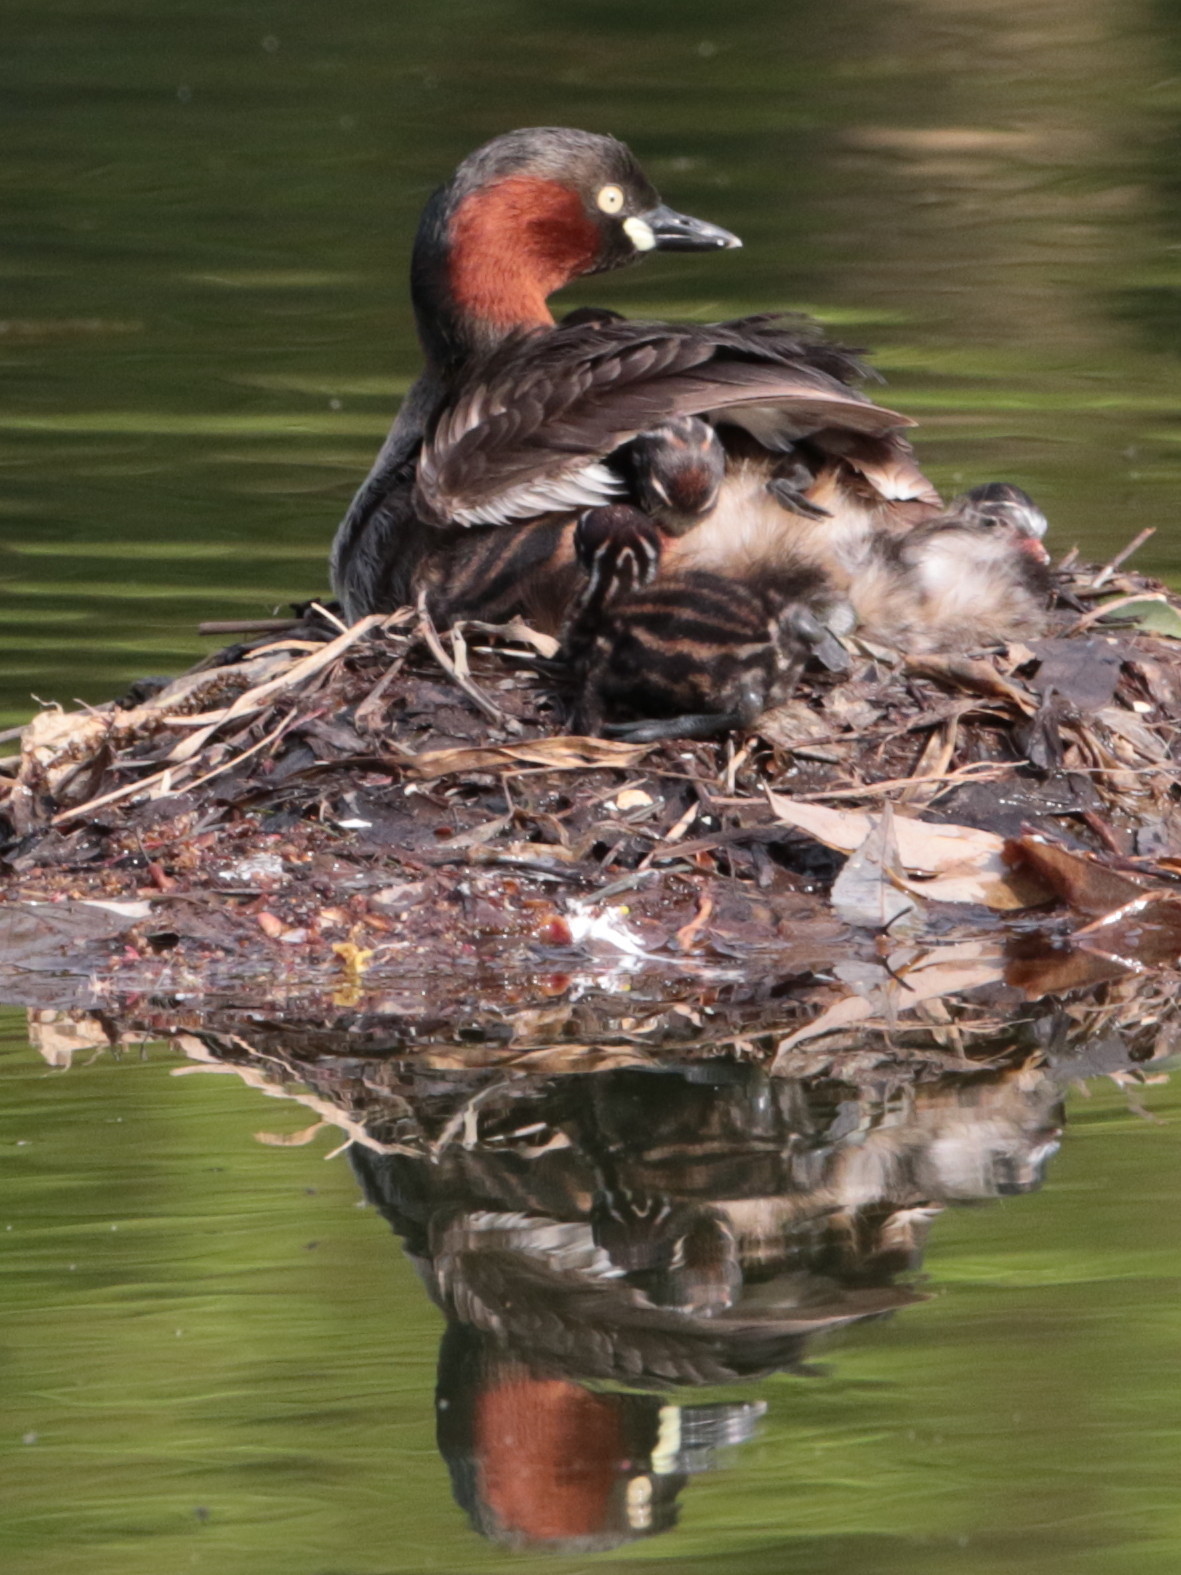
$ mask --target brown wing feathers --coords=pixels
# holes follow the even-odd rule
[[[831,427],[876,437],[912,424],[907,418],[873,403],[835,375],[854,376],[861,370],[852,355],[785,331],[772,320],[759,318],[708,327],[623,322],[581,326],[514,340],[473,369],[466,394],[447,410],[427,438],[418,466],[417,500],[428,516],[444,522],[474,517],[485,523],[544,512],[546,508],[605,501],[613,488],[592,470],[586,499],[563,496],[559,487],[636,436],[671,416],[706,413],[744,426],[758,410],[757,436],[766,444],[787,448],[793,440]]]

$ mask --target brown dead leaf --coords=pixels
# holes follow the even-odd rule
[[[1074,852],[1041,833],[1030,833],[1004,842],[1004,859],[1011,869],[1030,874],[1056,896],[1081,913],[1092,915],[1104,915],[1145,894],[1149,889],[1143,883],[1112,869],[1095,856]]]
[[[268,911],[263,911],[256,916],[256,922],[265,935],[272,939],[276,939],[286,930],[287,926],[284,921]]]
[[[945,686],[962,689],[971,693],[1006,701],[1028,715],[1037,709],[1037,702],[1032,696],[1003,677],[990,662],[963,657],[927,654],[905,658],[904,670],[908,675],[928,678]]]

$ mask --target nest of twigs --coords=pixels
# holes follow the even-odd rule
[[[223,992],[273,1008],[384,1014],[407,1044],[455,1038],[456,1024],[543,1010],[601,988],[620,1023],[619,980],[659,1013],[734,1010],[733,1039],[763,1032],[772,1000],[780,1027],[809,1023],[851,993],[833,972],[844,962],[911,978],[893,1003],[868,975],[837,1028],[858,1033],[955,990],[1016,978],[1023,996],[1173,965],[1181,948],[1181,831],[1177,819],[1181,641],[1144,627],[1145,608],[1178,622],[1175,601],[1159,583],[1110,567],[1101,571],[1065,565],[1062,582],[1071,602],[1045,639],[981,655],[907,657],[853,642],[849,675],[807,674],[794,698],[744,737],[642,745],[568,736],[553,642],[520,623],[436,631],[421,608],[344,626],[316,604],[289,620],[214,631],[248,635],[179,678],[86,712],[43,711],[20,732],[21,752],[0,764],[0,812],[9,827],[0,870],[0,981],[10,999],[81,1006],[146,989],[201,997]],[[964,944],[989,953],[955,978],[915,986],[931,954],[945,968]],[[578,1045],[603,1041],[603,1022],[561,1029]]]

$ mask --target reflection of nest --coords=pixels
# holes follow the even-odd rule
[[[454,974],[434,996],[416,976],[373,996],[328,998],[315,984],[294,987],[278,1003],[279,982],[269,977],[261,1000],[248,988],[226,1003],[193,990],[173,996],[185,977],[175,968],[121,1007],[119,993],[140,977],[136,964],[121,981],[90,991],[106,1003],[96,1010],[33,1011],[30,1030],[48,1056],[68,1061],[72,1041],[117,1044],[122,1037],[179,1037],[189,1055],[236,1067],[269,1086],[296,1082],[324,1117],[370,1144],[420,1142],[417,1125],[394,1114],[406,1069],[462,1074],[490,1068],[541,1074],[682,1063],[727,1054],[783,1074],[924,1078],[1032,1056],[1079,1057],[1086,1068],[1122,1067],[1172,1052],[1181,1012],[1173,976],[1031,932],[1002,944],[992,938],[932,945],[900,945],[785,977],[782,972],[724,983],[690,975],[561,979],[561,993],[546,1002],[537,982],[483,972],[475,983]],[[30,971],[33,999],[77,998],[77,981],[56,971],[56,951],[49,952],[43,973]]]
[[[633,1382],[710,1382],[797,1363],[811,1334],[908,1305],[916,1296],[894,1278],[919,1263],[930,1218],[943,1204],[1031,1189],[1058,1141],[1064,1085],[1100,1071],[1126,1082],[1145,1075],[1141,1064],[1163,1047],[1155,1007],[1125,983],[1107,987],[1104,1001],[1032,1015],[1017,1034],[947,1021],[908,1033],[909,1047],[871,1033],[853,1050],[817,1056],[809,1077],[770,1076],[748,1063],[707,1061],[683,1069],[624,1067],[593,1074],[529,1074],[519,1065],[464,1073],[441,1058],[364,1058],[328,1029],[308,1030],[293,1053],[280,1030],[249,1025],[182,1039],[200,1067],[235,1073],[266,1092],[292,1097],[317,1113],[317,1124],[285,1141],[307,1141],[327,1122],[344,1130],[366,1192],[391,1220],[443,1310],[534,1371]]]
[[[932,993],[910,988],[906,972],[865,964],[854,987],[817,981],[797,1003],[780,997],[717,999],[707,1012],[691,1004],[592,994],[541,1015],[529,1008],[487,1037],[391,1048],[383,1020],[338,1018],[336,1024],[267,1022],[215,1007],[192,1022],[219,1060],[254,1066],[269,1078],[288,1076],[314,1088],[373,1132],[382,1125],[382,1101],[399,1091],[408,1071],[457,1075],[480,1068],[502,1067],[513,1074],[588,1071],[710,1058],[726,1053],[796,1075],[830,1075],[906,1082],[1046,1056],[1063,1065],[1078,1064],[1081,1076],[1136,1065],[1175,1052],[1181,1008],[1171,979],[1143,973],[1046,996],[1029,1001],[1019,985],[1004,983],[1004,971],[1023,974],[1027,964],[986,952],[969,977],[974,989],[959,996],[945,967],[963,977],[963,959],[934,951]],[[132,1020],[139,1031],[165,1034],[186,1019],[176,1007],[140,1007]],[[811,1007],[803,1027],[797,1027],[802,1007]]]
[[[224,1072],[315,1111],[315,1125],[272,1142],[309,1142],[326,1124],[341,1129],[365,1196],[387,1218],[447,1323],[439,1355],[437,1433],[458,1500],[482,1533],[504,1543],[588,1552],[668,1529],[687,1480],[751,1436],[762,1407],[753,1401],[690,1403],[667,1388],[722,1384],[783,1368],[802,1373],[813,1338],[923,1301],[913,1282],[933,1219],[944,1206],[1036,1189],[1061,1137],[1064,1086],[1099,1072],[1131,1084],[1164,1044],[1157,987],[1145,977],[1102,986],[1072,1004],[1032,1007],[1018,1030],[943,1010],[924,1029],[870,1030],[842,1050],[838,1032],[787,1050],[784,1059],[811,1060],[810,1076],[771,1075],[750,1061],[706,1059],[680,1067],[630,1064],[599,1072],[527,1071],[533,1054],[464,1070],[453,1047],[399,1057],[368,1054],[347,1026],[308,1023],[288,1030],[223,1011],[177,1042],[194,1058],[179,1070]],[[84,1047],[143,1036],[155,1014],[146,1009],[131,1019],[80,1017],[34,1024],[45,1054],[60,1062]]]
[[[384,1017],[336,1011],[330,1020],[278,1020],[230,1006],[143,1001],[125,1012],[32,1012],[29,1033],[49,1060],[64,1065],[77,1049],[171,1036],[196,1065],[237,1073],[256,1087],[301,1101],[322,1121],[379,1152],[433,1153],[466,1140],[484,1105],[526,1077],[691,1063],[727,1054],[744,1064],[772,1064],[779,1075],[838,1077],[884,1090],[997,1069],[1045,1065],[1064,1077],[1108,1074],[1134,1081],[1145,1064],[1176,1052],[1181,1009],[1172,980],[1152,973],[1129,974],[1083,988],[1076,985],[1077,957],[1068,951],[1005,958],[995,948],[952,948],[920,953],[921,967],[904,968],[897,959],[861,966],[852,981],[808,984],[793,1001],[766,988],[712,991],[708,1009],[686,988],[683,1001],[593,992],[542,1011],[531,1007],[473,1027],[461,1040],[403,1033]],[[1041,994],[1057,968],[1062,989],[1055,996]],[[1029,1001],[1021,982],[1033,976],[1036,999]]]

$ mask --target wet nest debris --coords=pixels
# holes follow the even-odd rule
[[[798,1007],[802,1027],[828,1009],[811,985],[929,952],[949,962],[962,944],[1006,954],[998,977],[1021,975],[1021,990],[1088,988],[1115,974],[1173,967],[1181,950],[1181,829],[1177,805],[1181,680],[1181,600],[1144,575],[1067,563],[1061,571],[1062,603],[1045,638],[979,655],[907,657],[851,639],[849,674],[806,673],[795,696],[743,736],[645,744],[569,736],[555,642],[520,622],[436,630],[422,606],[346,626],[317,602],[288,619],[209,630],[242,637],[175,680],[144,682],[119,702],[70,712],[47,707],[19,732],[20,750],[0,763],[0,983],[8,999],[38,1004],[92,1005],[95,990],[193,999],[223,991],[264,1004],[312,997],[349,1014],[386,1008],[415,1021],[535,1010],[602,989],[700,1010],[703,996]],[[880,1017],[881,1001],[837,1027],[854,1033]]]
[[[50,1065],[64,1070],[76,1059],[139,1057],[163,1039],[182,1064],[173,1073],[232,1072],[262,1091],[295,1100],[311,1111],[318,1125],[274,1142],[304,1143],[325,1125],[378,1152],[419,1152],[435,1157],[450,1146],[467,1148],[497,1125],[496,1110],[529,1104],[539,1090],[570,1086],[578,1103],[587,1079],[675,1069],[688,1082],[744,1084],[773,1077],[812,1086],[842,1085],[887,1107],[913,1089],[934,1086],[960,1089],[965,1100],[1004,1084],[1024,1089],[1051,1083],[1059,1091],[1101,1076],[1122,1086],[1134,1111],[1141,1086],[1166,1080],[1177,1059],[1181,1021],[1170,981],[1128,975],[1063,999],[1046,994],[1022,1007],[1017,987],[995,988],[990,1000],[954,1001],[894,1023],[865,1021],[842,1030],[815,1018],[807,1029],[785,1036],[771,1012],[739,1014],[733,1002],[719,1001],[710,1014],[695,1013],[666,1002],[635,1003],[630,1020],[604,995],[505,1018],[506,1033],[478,1042],[444,1034],[412,1042],[379,1013],[310,1012],[279,1018],[229,1002],[181,1005],[145,998],[102,1010],[41,1009],[30,1014],[30,1038]]]

